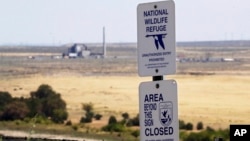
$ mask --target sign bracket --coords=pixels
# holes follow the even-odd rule
[[[152,80],[155,81],[159,81],[164,80],[164,76],[160,75],[161,76],[152,76]]]

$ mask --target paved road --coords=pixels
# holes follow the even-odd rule
[[[98,141],[100,140],[93,139],[81,138],[77,137],[73,137],[61,135],[44,134],[30,134],[26,132],[19,131],[5,130],[0,130],[0,135],[13,137],[22,138],[28,137],[29,138],[38,138],[43,139],[60,140],[66,140],[83,141]]]

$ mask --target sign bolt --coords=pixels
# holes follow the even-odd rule
[[[161,86],[157,83],[156,86],[157,89]]]
[[[158,73],[160,71],[157,69],[155,69],[155,72]]]

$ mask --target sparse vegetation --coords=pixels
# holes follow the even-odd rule
[[[186,130],[193,130],[193,124],[189,122],[186,124],[185,123],[183,120],[179,120],[179,129]]]
[[[85,113],[85,116],[81,117],[80,122],[81,123],[88,123],[92,122],[92,119],[95,118],[96,120],[100,120],[102,116],[101,114],[95,114],[94,111],[94,105],[91,103],[83,103],[82,105],[82,109]]]
[[[18,119],[22,120],[28,115],[29,111],[29,110],[25,102],[16,100],[14,100],[14,101],[7,104],[3,110],[1,116],[1,120],[18,120]]]
[[[40,85],[36,92],[31,92],[31,97],[28,103],[30,104],[28,104],[30,108],[30,109],[34,110],[39,114],[43,114],[47,117],[51,117],[51,120],[55,122],[56,123],[62,123],[67,119],[68,115],[67,111],[66,110],[66,103],[65,101],[61,99],[61,95],[53,90],[51,86],[44,84],[42,85]],[[33,114],[36,112],[32,111]],[[34,115],[30,114],[32,115],[30,116],[36,116]],[[33,108],[36,107],[35,109]]]
[[[223,141],[229,141],[229,129],[226,129],[222,130],[220,129],[216,131],[215,130],[213,131],[209,131],[205,130],[198,132],[187,132],[181,131],[180,136],[180,137],[182,140],[183,141],[210,141],[214,140],[215,137],[219,137],[223,138]]]
[[[130,134],[136,138],[139,137],[140,133],[140,131],[139,130],[135,130]]]
[[[184,129],[185,130],[186,129],[186,125],[184,121],[183,120],[179,120],[179,129]]]
[[[129,119],[129,114],[127,113],[123,113],[121,116],[124,118],[120,121],[117,121],[116,117],[112,115],[112,116],[109,117],[108,124],[102,128],[103,131],[116,132],[123,132],[127,130],[127,127],[135,126],[139,126],[139,114],[135,117],[131,119]],[[135,135],[132,136],[136,136],[137,133],[135,132],[136,133],[130,133]]]
[[[68,120],[65,125],[67,126],[71,126],[72,124],[71,120]]]
[[[117,121],[116,117],[112,115],[113,116],[110,116],[108,121],[108,125],[104,126],[102,129],[103,131],[116,132],[121,132],[125,131],[125,127],[122,123]]]
[[[35,109],[39,111],[40,115],[36,114],[34,118],[32,119],[34,124],[43,124],[52,123],[47,122],[45,117],[49,115],[53,117],[50,118],[56,123],[63,123],[61,122],[68,118],[66,113],[63,109],[67,104],[60,100],[60,94],[57,94],[50,86],[46,85],[40,85],[37,91],[31,93],[31,99],[17,98],[12,98],[8,92],[0,92],[0,97],[2,97],[2,101],[0,103],[3,108],[1,110],[1,120],[15,120],[15,125],[18,126],[24,125],[22,121],[29,123],[30,120],[28,115],[32,115],[33,110]],[[118,132],[117,137],[123,138],[123,134],[129,134],[137,139],[139,136],[139,130],[128,130],[128,127],[133,126],[139,126],[139,114],[135,117],[131,119],[128,113],[121,113],[122,118],[119,122],[115,116],[110,116],[108,122],[106,126],[102,127],[102,130],[108,132]],[[202,130],[199,132],[191,132],[181,131],[180,138],[184,141],[209,141],[218,136],[222,137],[227,140],[229,131],[227,130],[219,130],[217,131],[212,128],[208,126],[204,131],[202,122],[198,122],[196,126],[197,130]],[[82,123],[91,122],[93,117],[99,119],[103,116],[99,114],[94,114],[94,106],[91,102],[82,104],[82,108],[85,112],[85,117],[81,117]],[[179,120],[179,128],[186,130],[193,130],[193,124],[189,122],[186,125],[183,120]],[[79,125],[75,124],[73,125],[70,120],[64,125],[71,126],[72,130],[76,132],[81,132]],[[90,134],[93,130],[86,126],[86,134]],[[47,106],[52,109],[43,111],[44,107],[40,105]],[[47,98],[53,99],[51,102],[45,99]],[[60,104],[62,107],[60,110]],[[29,107],[33,107],[30,110]],[[53,98],[59,98],[59,99],[55,99]],[[57,105],[53,105],[53,103]]]
[[[196,128],[198,130],[202,130],[203,128],[203,123],[202,122],[198,122]]]
[[[5,106],[12,101],[12,97],[9,92],[4,92],[0,91],[0,113],[3,109],[4,111]]]
[[[61,99],[60,94],[55,92],[50,85],[40,85],[37,91],[33,92],[31,92],[31,97],[29,98],[12,98],[9,93],[5,92],[1,92],[0,96],[4,101],[0,102],[2,109],[1,107],[0,114],[0,119],[3,120],[16,120],[20,119],[21,120],[34,117],[38,114],[45,118],[51,118],[52,121],[56,123],[62,123],[67,119],[68,115],[67,111],[66,110],[66,103]]]
[[[122,116],[124,120],[128,120],[129,118],[129,114],[126,112],[127,113],[123,113]]]
[[[127,126],[139,126],[139,114],[137,114],[137,116],[133,118],[128,120]]]
[[[189,122],[189,123],[186,124],[186,130],[193,130],[193,124]]]
[[[97,114],[93,117],[97,120],[101,120],[102,116],[101,114]]]

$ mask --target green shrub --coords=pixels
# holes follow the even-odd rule
[[[68,115],[67,111],[66,111],[62,109],[55,109],[53,112],[53,114],[51,118],[52,121],[56,123],[63,123],[65,119],[66,120],[68,116]]]
[[[189,134],[185,131],[180,131],[179,135],[180,139],[185,139],[188,135]]]
[[[2,111],[4,109],[5,105],[6,105],[12,101],[12,97],[9,92],[4,92],[0,91],[0,111]]]
[[[215,131],[212,127],[208,126],[207,125],[206,131],[210,132],[214,132]]]
[[[75,132],[76,131],[78,130],[78,126],[77,125],[73,125],[72,128]]]
[[[186,124],[186,130],[193,130],[193,124],[189,122],[189,123]]]
[[[63,121],[67,119],[68,115],[67,111],[66,110],[66,102],[62,99],[60,94],[55,92],[52,88],[52,87],[46,84],[43,84],[38,87],[37,91],[33,92],[31,92],[31,98],[27,100],[27,104],[30,110],[30,112],[29,114],[31,118],[37,114],[43,114],[47,117],[51,117],[52,121],[53,121],[56,123],[63,123]]]
[[[183,141],[211,141],[210,138],[211,137],[207,134],[203,132],[199,132],[201,133],[190,133],[186,138],[185,137]]]
[[[229,141],[230,135],[229,137],[230,133],[230,130],[228,129],[223,129],[225,130],[219,129],[218,132],[217,130],[215,135],[214,133],[214,137],[219,137],[223,138],[224,141]]]
[[[72,124],[71,120],[70,120],[68,121],[67,121],[65,125],[67,126],[71,126]]]
[[[124,120],[130,119],[129,118],[129,114],[127,113],[123,113],[122,116]]]
[[[139,130],[135,130],[130,134],[136,138],[139,137],[140,133],[140,131]]]
[[[38,114],[42,114],[42,110],[43,106],[41,100],[36,98],[30,98],[26,100],[26,103],[30,111],[28,115],[28,117],[32,118],[33,117],[37,115]]]
[[[203,128],[203,123],[202,122],[198,122],[197,125],[196,129],[198,130],[202,130]]]
[[[85,115],[85,117],[82,117],[80,121],[80,123],[88,123],[92,122],[92,119],[94,115],[95,114],[91,112],[87,112]]]
[[[66,102],[62,99],[60,94],[55,92],[52,88],[52,87],[46,84],[43,84],[38,87],[37,91],[32,92],[30,93],[31,97],[26,99],[24,97],[18,98],[12,98],[10,94],[7,92],[0,92],[0,119],[3,120],[15,120],[19,119],[21,120],[25,119],[26,122],[28,122],[26,118],[28,117],[32,119],[34,117],[39,114],[40,115],[44,115],[44,119],[43,118],[40,122],[38,118],[36,121],[42,123],[45,118],[46,119],[50,117],[53,122],[58,123],[62,123],[67,119],[68,115],[67,111],[66,110]]]
[[[139,114],[137,114],[137,116],[133,118],[128,120],[127,126],[139,126]]]
[[[123,125],[119,123],[111,123],[113,124],[109,124],[103,127],[102,130],[105,131],[114,132],[112,131],[117,132],[121,132],[125,131],[125,129],[124,125]]]
[[[110,116],[108,123],[108,125],[115,124],[117,123],[117,120],[115,116]]]
[[[119,123],[125,126],[127,126],[127,121],[125,119],[121,119],[123,120],[119,121]]]
[[[15,120],[15,124],[18,125],[22,124],[21,123],[21,121],[19,120]]]
[[[117,122],[117,121],[116,117],[112,115],[113,116],[110,116],[108,123],[109,124],[103,127],[102,128],[103,131],[116,132],[121,132],[125,131],[125,127],[123,123],[122,125],[122,122]]]
[[[29,111],[29,110],[27,106],[24,102],[19,101],[15,100],[17,101],[14,101],[6,105],[1,115],[1,119],[4,120],[14,120],[21,119],[21,120],[25,118],[28,115]]]
[[[93,112],[93,108],[94,110],[93,106],[94,107],[92,103],[83,103],[82,106],[82,108],[86,113]]]
[[[101,114],[97,114],[93,117],[97,120],[101,120],[102,116]]]
[[[186,126],[184,121],[183,120],[179,120],[179,129],[184,129],[182,130],[186,129]]]
[[[46,116],[41,115],[37,115],[33,118],[32,119],[31,123],[32,122],[36,124],[47,124],[47,125],[52,123],[53,122],[46,117]]]
[[[209,130],[204,130],[200,132],[194,132],[196,133],[192,132],[191,133],[189,132],[183,132],[185,131],[180,132],[180,139],[183,141],[213,141],[215,137],[220,137],[224,139],[222,140],[229,141],[229,131],[230,133],[229,129],[221,130],[216,130],[218,131],[214,130],[210,130],[211,127],[209,127]]]
[[[80,123],[88,123],[92,122],[92,119],[94,116],[93,108],[94,110],[93,106],[94,107],[92,103],[83,103],[82,105],[82,109],[85,111],[85,115],[86,116],[82,117],[81,116]]]

